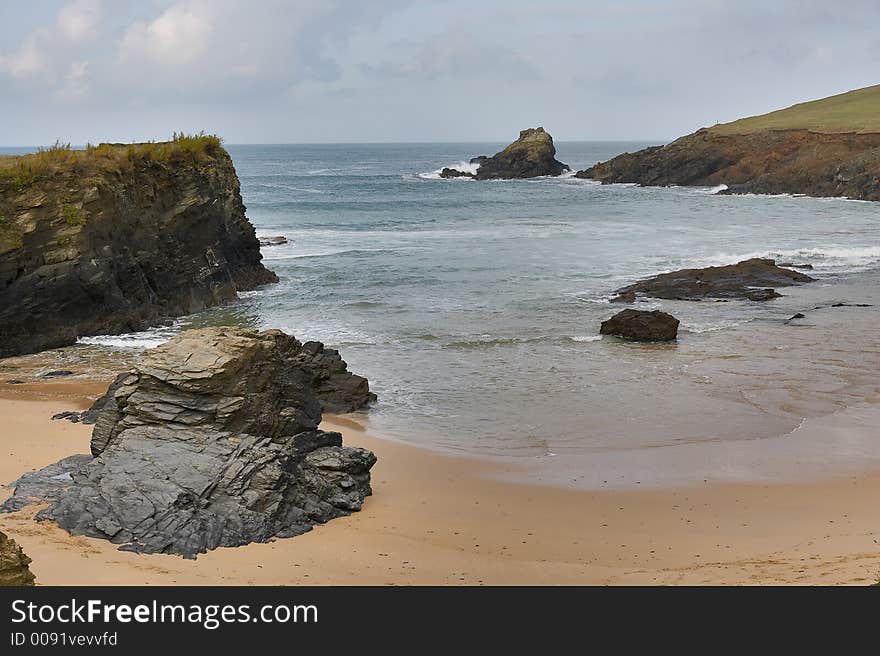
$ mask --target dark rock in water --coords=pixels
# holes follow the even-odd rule
[[[813,270],[813,265],[809,264],[800,264],[788,262],[785,263],[781,263],[776,266],[790,268],[794,268],[806,270]]]
[[[318,430],[322,403],[316,392],[315,378],[329,371],[324,384],[343,372],[336,352],[302,344],[282,332],[216,328],[187,331],[148,353],[134,371],[123,378],[110,403],[104,404],[92,433],[93,456],[73,456],[37,472],[28,473],[16,482],[16,492],[0,509],[11,512],[31,503],[51,503],[36,518],[53,520],[73,534],[109,539],[126,550],[150,553],[172,553],[190,557],[213,548],[298,535],[325,521],[357,511],[371,492],[369,471],[377,458],[367,450],[342,446],[341,434]],[[364,388],[352,382],[350,389],[363,394]]]
[[[207,140],[201,153],[181,149],[175,144],[139,144],[117,147],[106,145],[90,151],[71,151],[64,162],[22,187],[0,177],[0,213],[10,219],[0,229],[0,358],[74,344],[80,336],[139,331],[167,320],[237,299],[237,293],[278,279],[263,266],[254,228],[246,218],[238,180],[230,155],[219,145]],[[161,160],[151,155],[160,151],[168,156]]]
[[[35,578],[29,567],[31,560],[23,551],[17,543],[2,532],[0,532],[0,586],[30,586],[34,585]]]
[[[45,373],[40,376],[43,378],[52,378],[65,377],[74,375],[74,371],[64,370],[59,370],[55,371],[50,371]]]
[[[463,171],[456,169],[446,167],[441,170],[440,177],[443,178],[449,178],[468,177],[473,178],[474,174],[469,172]]]
[[[790,318],[786,321],[789,322],[795,320],[802,319],[806,318],[806,315],[802,313],[797,313]]]
[[[529,178],[541,176],[557,176],[570,169],[567,165],[555,159],[556,151],[552,138],[542,127],[522,130],[518,139],[503,150],[490,157],[482,155],[470,159],[470,164],[479,164],[476,174],[451,168],[443,168],[439,176],[444,178],[471,177],[480,180]]]
[[[778,292],[771,288],[766,288],[760,289],[749,290],[745,293],[745,297],[747,300],[758,301],[763,301],[772,300],[781,296]]]
[[[267,247],[279,245],[283,245],[289,243],[289,240],[284,236],[277,236],[273,237],[265,238],[260,238],[259,241],[260,246],[265,246]]]
[[[474,177],[478,180],[530,178],[541,176],[557,176],[570,169],[567,165],[555,159],[556,151],[552,137],[541,127],[522,130],[518,139],[496,154],[483,160]]]
[[[629,290],[631,291],[622,292],[612,299],[612,302],[619,303],[634,303],[636,300],[636,295],[635,291]]]
[[[667,313],[658,310],[650,311],[643,311],[626,308],[601,324],[600,334],[614,335],[631,341],[652,342],[662,342],[676,339],[679,325],[679,320]]]
[[[856,304],[840,302],[830,305],[834,308],[843,307],[858,307],[862,308],[867,307],[872,307],[872,304],[861,304],[863,303]]]
[[[623,288],[617,291],[618,297],[631,298],[632,293],[655,298],[686,300],[719,299],[744,299],[758,301],[768,300],[781,296],[773,289],[764,286],[792,286],[816,280],[805,274],[776,266],[774,260],[755,258],[731,265],[693,269],[685,269],[659,275]]]

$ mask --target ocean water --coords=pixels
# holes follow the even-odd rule
[[[814,308],[840,302],[880,304],[880,205],[863,202],[799,197],[721,196],[706,188],[642,188],[625,185],[600,185],[571,177],[488,182],[438,179],[438,169],[499,150],[504,144],[304,145],[300,146],[230,146],[248,213],[260,236],[285,235],[291,243],[263,249],[265,264],[279,275],[279,284],[242,295],[239,304],[183,319],[174,326],[138,335],[83,339],[88,348],[133,348],[156,345],[182,327],[218,323],[280,328],[304,340],[319,340],[339,349],[352,370],[368,377],[380,400],[366,415],[371,428],[394,439],[472,454],[577,462],[594,454],[648,452],[654,448],[777,438],[794,433],[803,423],[879,398],[877,308]],[[757,255],[813,265],[817,283],[781,291],[787,296],[772,302],[642,302],[642,309],[663,308],[682,319],[680,338],[674,345],[635,345],[598,335],[600,322],[621,308],[607,302],[615,289],[652,274],[684,267],[731,263]],[[558,143],[558,157],[576,170],[646,143]],[[803,310],[808,318],[794,324],[784,320]]]

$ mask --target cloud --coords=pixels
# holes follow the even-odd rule
[[[96,29],[101,19],[101,0],[77,0],[63,7],[58,14],[56,24],[58,32],[70,41],[77,42],[94,37]]]
[[[205,55],[213,29],[212,21],[213,15],[210,5],[203,2],[189,2],[170,7],[151,22],[138,21],[131,25],[123,36],[119,46],[119,54],[122,62],[127,64],[144,60],[166,66],[185,66]]]
[[[62,72],[69,66],[72,52],[94,38],[101,19],[101,0],[75,0],[60,8],[53,23],[46,27],[40,27],[25,36],[17,50],[9,54],[0,54],[0,72],[18,80],[55,85],[61,79],[68,80],[70,70],[65,76]]]
[[[40,43],[45,40],[48,34],[48,30],[39,30],[26,37],[17,52],[7,55],[0,55],[0,70],[13,78],[21,79],[41,73],[47,70],[49,63],[44,54]]]

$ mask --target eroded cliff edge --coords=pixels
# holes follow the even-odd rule
[[[577,173],[575,177],[593,179],[605,183],[635,183],[646,186],[709,186],[728,185],[724,193],[799,194],[820,197],[844,197],[863,200],[880,200],[880,133],[823,133],[802,129],[780,130],[763,130],[746,134],[723,134],[710,129],[702,129],[664,146],[650,147],[634,153],[625,153]]]
[[[27,156],[0,159],[0,358],[73,344],[79,336],[137,331],[175,317],[236,299],[236,293],[278,280],[263,264],[254,230],[246,216],[232,159],[215,137],[180,137],[168,143],[99,146],[81,151],[61,147]]]

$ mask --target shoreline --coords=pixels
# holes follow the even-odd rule
[[[381,438],[351,416],[326,417],[321,428],[342,431],[346,444],[372,448],[380,459],[373,472],[373,493],[361,512],[335,520],[299,537],[208,552],[191,561],[168,555],[146,555],[122,552],[105,540],[71,536],[51,522],[35,523],[35,509],[0,516],[0,528],[19,542],[30,557],[37,582],[44,585],[200,584],[442,584],[870,584],[880,579],[880,558],[875,539],[880,532],[880,507],[864,502],[880,493],[880,470],[814,482],[733,483],[713,481],[700,486],[613,490],[584,490],[526,482],[527,464],[450,455]],[[0,478],[4,486],[27,470],[39,468],[70,454],[87,452],[91,426],[49,419],[55,412],[85,407],[100,386],[96,381],[66,380],[19,385],[0,393],[0,412],[8,422]]]

